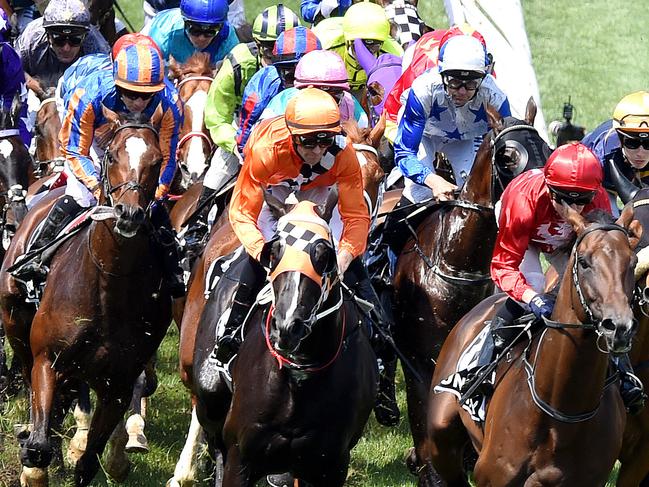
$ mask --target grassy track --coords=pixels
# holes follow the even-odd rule
[[[579,2],[565,2],[561,0],[524,0],[525,18],[542,99],[546,121],[560,117],[563,102],[570,96],[576,108],[575,123],[591,128],[610,116],[615,105],[622,96],[632,91],[647,88],[649,79],[646,59],[649,43],[646,27],[649,21],[646,4],[642,1],[600,0],[586,0]],[[190,415],[187,395],[178,378],[176,369],[178,334],[175,328],[171,328],[160,352],[159,368],[160,386],[152,401],[147,422],[147,432],[152,448],[150,455],[133,457],[134,465],[126,484],[141,487],[158,487],[164,484],[172,472],[183,442]],[[403,454],[410,444],[406,422],[402,421],[398,429],[387,430],[377,425],[372,418],[366,429],[366,434],[354,451],[348,485],[368,487],[415,486],[414,479],[407,473],[402,461]],[[26,421],[26,402],[23,397],[8,403],[0,411],[0,487],[17,486],[18,451],[12,433],[13,423]],[[441,0],[420,1],[422,15],[433,27],[447,26]],[[140,0],[119,0],[130,21],[138,27],[142,22],[142,10]],[[248,17],[251,21],[270,1],[246,0]],[[51,486],[69,486],[70,471],[61,476],[55,473]],[[101,472],[92,486],[110,485]],[[292,0],[284,2],[297,11],[298,2]],[[403,407],[403,385],[400,381],[400,402]],[[62,433],[70,437],[70,430]]]

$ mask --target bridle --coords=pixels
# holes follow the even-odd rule
[[[207,145],[209,149],[209,157],[211,158],[215,150],[215,147],[210,137],[202,131],[196,131],[192,130],[187,133],[179,140],[176,151],[176,157],[179,156],[182,146],[193,137],[199,137],[207,142]],[[177,89],[180,93],[180,88],[185,84],[191,81],[209,81],[211,84],[214,80],[214,77],[204,76],[200,76],[190,76],[179,81],[176,86]],[[185,99],[182,103],[186,103]]]
[[[62,155],[51,159],[41,160],[37,161],[42,175],[44,168],[53,165],[52,172],[62,172],[65,161],[65,159]],[[52,103],[56,103],[57,99],[56,97],[48,97],[41,101],[38,108],[35,113],[38,113],[46,105]],[[37,129],[35,136],[37,139],[44,137]],[[58,116],[56,113],[51,116]]]

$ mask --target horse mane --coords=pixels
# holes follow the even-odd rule
[[[197,52],[188,58],[186,62],[181,65],[175,65],[175,69],[173,69],[173,77],[178,79],[187,75],[206,76],[214,76],[215,65],[211,63],[210,57],[209,53],[201,52]]]
[[[351,120],[346,121],[342,122],[342,126],[346,135],[350,138],[353,143],[365,143],[367,140],[371,131],[371,128],[360,128],[356,122]]]
[[[588,223],[606,224],[610,224],[615,222],[614,217],[609,213],[601,209],[594,209],[584,215],[584,217]]]

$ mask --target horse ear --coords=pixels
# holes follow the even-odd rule
[[[489,104],[488,103],[486,108],[487,112],[488,122],[489,127],[494,131],[496,135],[504,129],[504,125],[502,116],[495,107]]]
[[[170,80],[177,80],[181,75],[181,71],[179,63],[175,60],[173,56],[170,55],[168,65],[169,72],[169,76],[168,76]]]
[[[288,207],[290,206],[282,202],[277,198],[272,195],[269,191],[263,190],[264,199],[270,210],[273,217],[277,220],[283,216],[288,212]]]
[[[380,145],[381,139],[384,133],[386,125],[386,112],[384,111],[381,115],[378,122],[375,126],[371,131],[369,135],[370,143],[375,149],[378,149]]]
[[[637,220],[634,219],[634,210],[632,204],[627,204],[617,220],[616,223],[624,228],[626,228],[629,234],[629,241],[631,248],[635,249],[640,241],[643,231],[641,223]]]
[[[320,205],[315,207],[315,211],[321,218],[327,222],[329,222],[331,218],[333,212],[338,202],[338,190],[337,186],[333,186],[328,194],[327,199],[324,205]]]
[[[564,203],[559,204],[555,204],[554,206],[560,216],[566,221],[571,224],[575,232],[579,235],[586,229],[587,223],[584,217],[578,212],[573,209],[568,205]]]
[[[533,98],[534,97],[530,97],[527,103],[526,109],[525,120],[529,125],[533,125],[537,112],[537,106]]]

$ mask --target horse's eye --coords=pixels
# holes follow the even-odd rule
[[[578,263],[581,269],[585,270],[590,268],[590,264],[587,258],[583,256],[579,256],[578,259]]]

